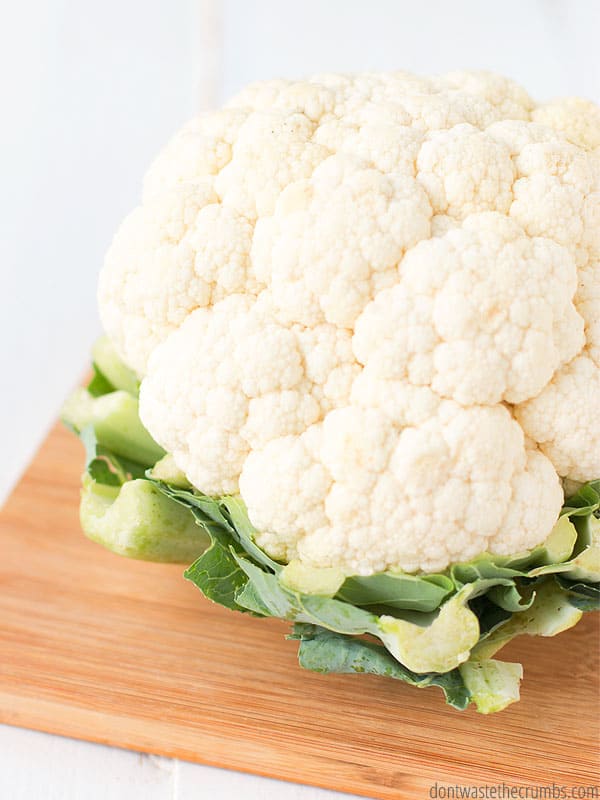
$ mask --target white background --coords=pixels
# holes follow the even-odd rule
[[[596,40],[600,29],[600,4],[595,0],[293,0],[79,0],[19,0],[0,0],[0,404],[0,500],[18,477],[56,413],[64,396],[84,370],[89,348],[99,329],[95,306],[95,283],[103,254],[120,219],[137,201],[143,172],[156,151],[186,118],[223,100],[250,79],[300,75],[318,71],[400,68],[426,73],[468,67],[494,69],[518,79],[538,100],[565,94],[581,94],[600,102],[600,59]],[[0,797],[15,800],[69,800],[105,798],[112,800],[179,800],[232,797],[307,800],[333,798],[334,794],[0,726]]]

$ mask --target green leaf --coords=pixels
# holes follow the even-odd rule
[[[352,636],[368,633],[378,638],[399,662],[417,672],[447,672],[468,658],[470,649],[478,642],[479,627],[477,618],[466,604],[470,591],[468,586],[445,603],[435,619],[424,624],[386,615],[379,617],[364,609],[336,599],[296,593],[284,588],[273,573],[264,571],[256,564],[234,553],[234,557],[249,579],[243,590],[235,596],[236,602],[254,612],[266,616],[273,616],[293,621],[314,624],[332,631]]]
[[[108,337],[102,336],[95,342],[92,352],[95,372],[95,376],[91,382],[95,382],[97,376],[103,380],[97,380],[94,388],[101,388],[104,381],[114,388],[113,389],[126,391],[134,397],[138,397],[139,389],[139,380],[133,371],[120,359]],[[108,393],[102,390],[102,394]]]
[[[204,520],[202,523],[210,538],[211,542],[209,546],[205,551],[184,573],[184,577],[193,583],[210,600],[233,610],[244,611],[247,610],[236,601],[236,597],[248,582],[246,575],[236,562],[231,549],[231,535],[224,529],[215,524],[208,528]]]
[[[114,387],[96,364],[93,364],[93,375],[86,387],[87,392],[93,397],[97,397],[114,392],[116,387]]]
[[[579,539],[576,555],[568,561],[557,565],[550,565],[532,570],[529,574],[533,577],[543,576],[549,574],[560,573],[572,580],[578,580],[588,583],[595,583],[600,581],[600,521],[591,515],[587,517],[579,519]]]
[[[221,508],[225,510],[230,522],[231,527],[235,534],[237,539],[247,553],[258,563],[262,566],[277,573],[282,569],[282,566],[269,557],[263,550],[256,545],[254,539],[256,531],[250,522],[244,502],[239,496],[224,496],[221,500]]]
[[[467,604],[472,588],[466,585],[440,607],[439,614],[431,624],[422,627],[408,621],[388,616],[381,616],[378,621],[379,635],[387,649],[404,665],[417,672],[437,672],[444,673],[453,669],[468,658],[471,650],[478,642],[480,634],[478,618],[471,610]]]
[[[587,583],[575,580],[570,580],[558,574],[555,578],[557,582],[567,593],[569,601],[573,606],[583,611],[593,611],[600,610],[600,582],[596,583]]]
[[[485,595],[481,595],[469,602],[470,609],[478,616],[480,631],[480,642],[487,637],[511,617],[513,613],[502,608],[494,603]]]
[[[93,425],[87,425],[80,433],[80,438],[84,446],[86,454],[85,467],[87,474],[100,484],[120,486],[130,480],[144,477],[145,469],[144,465],[139,464],[123,457],[117,456],[109,449],[103,446],[98,442]]]
[[[254,603],[257,598],[261,608],[268,610],[263,614],[293,621],[317,624],[330,630],[351,635],[367,633],[379,634],[376,616],[355,606],[331,598],[298,594],[284,588],[274,573],[265,571],[246,558],[234,554],[234,558],[247,575],[253,591],[237,596],[237,601],[243,605],[249,600]]]
[[[91,475],[86,473],[83,480],[80,509],[81,526],[89,538],[120,555],[143,560],[178,563],[187,563],[198,556],[208,545],[208,539],[190,514],[163,494],[149,481],[142,479],[130,480],[121,485],[113,485],[96,481]]]
[[[491,657],[516,636],[524,634],[545,636],[554,636],[574,626],[581,619],[582,612],[573,606],[566,592],[552,578],[536,583],[535,599],[526,610],[513,614],[487,637],[479,642],[472,652],[471,660],[485,660]]]
[[[487,594],[490,600],[503,609],[510,612],[517,612],[528,609],[534,601],[535,595],[533,591],[528,598],[524,597],[514,583],[510,583],[506,585],[497,585],[491,588]]]
[[[196,518],[211,529],[215,526],[218,530],[223,529],[229,532],[231,537],[235,537],[235,532],[228,519],[224,513],[219,499],[200,494],[192,490],[183,489],[172,487],[151,478],[152,470],[145,473],[159,489],[177,502],[186,507],[195,514]]]
[[[576,527],[567,515],[562,515],[554,526],[550,534],[542,545],[532,550],[531,553],[532,557],[530,563],[532,565],[548,565],[561,563],[569,559],[572,554],[577,542],[578,534]]]
[[[338,592],[338,597],[349,603],[362,606],[377,605],[384,605],[391,608],[412,610],[426,612],[435,610],[455,589],[454,581],[449,577],[442,575],[418,576],[406,574],[397,574],[386,572],[367,577],[357,576],[347,577]]]
[[[482,661],[467,661],[458,668],[468,691],[479,712],[485,714],[494,713],[502,710],[520,699],[519,685],[523,675],[523,669],[521,664],[496,661],[490,659]]]
[[[144,465],[148,467],[153,465],[164,456],[164,452],[144,428],[139,418],[138,409],[138,401],[127,392],[119,390],[93,398],[85,389],[76,389],[67,400],[62,409],[62,419],[78,432],[89,426],[93,427],[98,443],[116,455]]]
[[[600,478],[585,484],[573,495],[566,500],[560,515],[565,515],[573,517],[588,516],[596,512],[600,509]]]
[[[456,586],[473,585],[473,596],[476,596],[482,592],[476,591],[480,584],[486,590],[497,584],[505,585],[506,580],[511,581],[518,577],[527,574],[521,570],[509,567],[498,565],[485,557],[470,562],[455,564],[450,567],[450,574]]]
[[[370,674],[396,679],[420,688],[436,686],[442,689],[449,705],[461,710],[466,708],[470,700],[470,695],[457,669],[443,675],[430,674],[420,675],[405,668],[382,646],[357,638],[344,636],[312,625],[296,624],[291,638],[300,639],[298,656],[300,665],[306,669],[319,673]]]

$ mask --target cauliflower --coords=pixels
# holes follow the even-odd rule
[[[141,205],[124,221],[107,255],[99,285],[99,305],[106,334],[93,349],[93,378],[66,402],[62,417],[86,445],[80,509],[81,527],[91,539],[126,557],[191,564],[184,574],[207,598],[230,609],[293,621],[300,665],[319,672],[359,672],[390,676],[418,687],[439,686],[451,706],[492,713],[518,700],[522,665],[496,661],[494,654],[517,634],[552,636],[571,627],[600,600],[600,109],[577,97],[538,106],[514,81],[481,72],[455,72],[434,78],[397,74],[319,75],[305,81],[270,80],[249,86],[219,111],[202,115],[184,127],[157,158],[146,177]]]
[[[248,87],[221,112],[203,115],[178,134],[149,171],[142,205],[124,222],[110,250],[100,280],[100,308],[104,325],[123,358],[141,377],[141,421],[194,485],[208,494],[242,493],[261,546],[274,557],[367,575],[387,569],[436,570],[484,551],[506,554],[536,546],[548,536],[563,501],[559,477],[583,482],[600,475],[600,387],[597,298],[600,257],[600,163],[597,156],[598,108],[577,99],[537,107],[513,81],[483,73],[456,73],[429,79],[394,73],[351,76],[323,75],[303,82],[275,81]]]
[[[486,553],[504,558],[536,547],[547,539],[563,504],[563,480],[585,482],[600,476],[600,109],[578,98],[538,106],[514,81],[484,73],[457,73],[422,79],[406,73],[316,76],[306,81],[270,81],[249,86],[221,111],[205,114],[188,124],[157,158],[146,179],[142,204],[125,220],[110,249],[100,279],[99,302],[103,325],[119,354],[141,380],[139,412],[144,425],[193,486],[207,495],[241,495],[255,530],[255,543],[272,559],[366,577],[387,571],[432,572]]]

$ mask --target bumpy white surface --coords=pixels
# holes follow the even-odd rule
[[[486,74],[454,73],[433,79],[399,74],[322,75],[305,82],[271,81],[248,87],[223,110],[193,120],[162,152],[147,175],[143,204],[124,222],[108,255],[99,284],[103,324],[125,360],[142,375],[141,412],[144,423],[198,488],[210,493],[241,491],[263,547],[279,559],[299,558],[316,565],[339,565],[364,574],[389,568],[433,570],[486,550],[509,554],[538,544],[550,531],[563,499],[558,476],[582,481],[600,476],[600,328],[598,306],[600,247],[600,112],[595,105],[574,98],[539,107],[513,81]]]

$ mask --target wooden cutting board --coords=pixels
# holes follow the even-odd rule
[[[576,629],[546,641],[523,636],[504,651],[507,660],[522,660],[525,672],[521,703],[491,717],[448,709],[437,689],[417,690],[391,680],[367,676],[321,676],[301,670],[296,663],[296,643],[285,641],[286,625],[280,621],[251,619],[210,604],[182,576],[182,567],[126,561],[89,542],[79,531],[77,507],[83,452],[76,438],[56,426],[0,514],[0,721],[73,737],[382,798],[421,798],[435,796],[435,785],[484,784],[589,786],[600,782],[599,615],[589,614]]]

